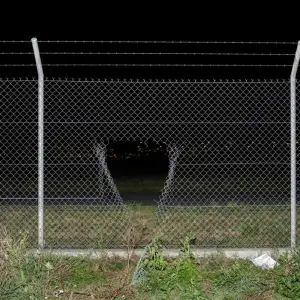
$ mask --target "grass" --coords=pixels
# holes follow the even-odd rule
[[[166,175],[156,175],[152,176],[142,176],[138,177],[120,176],[114,178],[115,183],[120,193],[125,192],[161,192],[162,189],[166,180]]]
[[[236,205],[232,203],[228,206],[220,206],[184,207],[166,207],[158,213],[156,207],[132,204],[123,209],[119,207],[108,207],[97,205],[46,205],[45,210],[45,238],[46,248],[112,248],[117,247],[126,248],[129,235],[132,243],[135,247],[142,247],[149,243],[153,236],[160,236],[165,244],[171,247],[177,247],[186,234],[193,234],[196,238],[196,246],[205,248],[216,247],[250,247],[288,247],[290,243],[290,207],[282,205],[275,206],[251,205]],[[30,247],[37,247],[37,207],[32,206],[12,205],[3,207],[0,211],[0,226],[6,227],[12,237],[20,237],[26,232],[28,236]]]
[[[184,206],[157,208],[153,206],[145,206],[134,204],[128,204],[125,208],[114,206],[79,204],[73,204],[67,200],[62,205],[45,204],[45,242],[47,248],[89,248],[106,247],[113,248],[117,247],[126,248],[129,234],[132,238],[131,242],[137,247],[142,247],[149,243],[154,235],[161,236],[165,244],[171,247],[178,247],[180,241],[186,234],[194,234],[196,238],[196,246],[201,247],[288,247],[290,243],[290,205],[254,205],[234,203],[229,198],[227,203],[220,204],[214,203],[204,206]],[[185,183],[184,187],[192,197],[193,191],[198,192],[204,190],[210,192],[234,190],[242,193],[256,195],[258,191],[267,197],[271,194],[277,195],[288,188],[288,183],[273,177],[268,179],[259,177],[248,182],[247,178],[239,181],[233,179],[221,177],[212,182],[210,178],[199,181],[196,177]],[[28,231],[30,247],[37,247],[37,231],[38,221],[37,206],[26,205],[0,204],[0,225],[7,227],[11,236],[18,237]],[[114,179],[118,189],[121,193],[132,192],[140,193],[145,192],[157,192],[162,190],[166,177],[161,175],[135,177],[131,176],[115,176]],[[69,177],[68,181],[59,180],[47,181],[47,188],[63,195],[85,195],[89,192],[93,195],[99,187],[97,182],[85,178],[80,182]],[[32,191],[37,187],[29,185],[26,189]],[[15,188],[22,190],[26,186],[19,186]],[[299,236],[300,229],[296,232]],[[178,185],[179,190],[182,185]],[[299,222],[300,216],[297,216]]]
[[[97,259],[87,256],[69,257],[50,254],[36,255],[28,252],[28,239],[26,235],[19,239],[11,239],[6,231],[2,229],[0,233],[0,300],[48,299],[79,300],[103,299],[119,300],[123,299],[132,300],[185,300],[245,300],[256,299],[267,300],[300,299],[300,251],[295,251],[289,255],[285,254],[280,256],[274,254],[273,258],[279,262],[279,266],[269,270],[264,270],[254,265],[250,260],[235,258],[227,258],[222,253],[198,258],[194,257],[191,250],[191,243],[195,242],[194,237],[187,237],[182,241],[180,255],[175,259],[170,259],[162,255],[163,244],[159,238],[154,238],[147,248],[146,255],[140,259],[130,254],[130,248],[126,259],[118,257],[108,258],[104,251]],[[136,270],[142,266],[145,275],[138,281],[133,281]]]
[[[27,237],[17,240],[10,239],[7,234],[2,232],[0,239],[0,299],[3,300],[15,299],[13,300],[34,299],[70,299],[118,299],[113,297],[118,295],[119,291],[126,293],[133,293],[129,290],[130,276],[134,264],[128,264],[128,261],[117,258],[108,259],[105,254],[97,259],[93,259],[89,257],[64,257],[50,254],[37,256],[28,253]]]
[[[65,203],[60,205],[45,204],[45,243],[47,248],[93,248],[102,247],[113,248],[117,247],[126,248],[128,241],[128,236],[131,236],[131,242],[137,247],[142,247],[149,243],[153,236],[160,236],[165,244],[171,247],[178,247],[180,241],[186,234],[193,234],[196,238],[196,246],[204,248],[213,247],[288,247],[290,243],[290,205],[250,205],[237,203],[229,200],[221,205],[214,203],[204,206],[183,206],[159,208],[134,204],[128,204],[125,208],[113,206],[78,204]],[[0,204],[0,225],[5,226],[12,237],[19,237],[27,232],[29,236],[29,243],[31,247],[37,247],[37,235],[38,219],[37,206],[29,205],[14,204]],[[219,178],[213,182],[204,179],[200,182],[191,180],[185,187],[192,196],[192,192],[205,189],[209,191],[231,190],[253,193],[258,191],[263,194],[269,194],[273,191],[277,195],[280,189],[286,190],[285,183],[275,178],[261,180],[260,178],[252,179],[250,183],[246,180],[239,182],[225,178]],[[115,176],[115,182],[120,192],[157,192],[162,190],[165,179],[163,175],[155,176],[140,176],[142,177]],[[85,179],[81,184],[75,180],[46,182],[55,192],[83,195],[88,191],[93,192],[98,185]],[[297,219],[298,224],[300,220],[300,214]],[[28,190],[35,188],[28,186]],[[19,189],[25,189],[23,185]],[[298,235],[300,230],[296,230]]]

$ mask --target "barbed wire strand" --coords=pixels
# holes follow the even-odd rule
[[[223,56],[277,56],[294,56],[294,54],[290,53],[235,53],[223,52],[225,53],[219,52],[40,52],[40,54],[45,55],[196,55]],[[33,52],[0,52],[0,55],[33,55]]]
[[[210,55],[215,56],[213,55],[220,56],[218,55],[233,56],[270,56],[294,56],[294,54],[286,53],[228,53],[198,52],[145,52],[41,52],[41,54],[46,55]]]
[[[0,39],[0,43],[33,43],[29,40],[30,41],[20,40],[14,40],[10,41],[6,40],[2,40],[2,42]]]
[[[43,64],[43,66],[50,67],[105,67],[290,67],[293,65],[279,64],[281,65],[276,64],[272,65],[268,64],[217,64]],[[36,65],[34,64],[0,64],[0,67],[36,67]]]
[[[62,40],[60,41],[40,40],[39,43],[111,43],[111,44],[115,43],[140,44],[297,44],[297,42],[281,41],[269,41],[265,42],[259,41],[83,41],[74,40],[72,41]]]
[[[125,64],[127,63],[121,64],[116,63],[108,64],[110,63],[106,64],[43,64],[43,66],[58,66],[56,67],[65,66],[88,66],[119,67],[290,67],[293,65],[277,64],[272,65],[268,64],[216,64]]]

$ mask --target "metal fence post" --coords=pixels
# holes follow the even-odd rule
[[[37,39],[35,38],[31,38],[35,59],[37,68],[38,76],[38,245],[39,249],[44,249],[44,75],[40,55]]]
[[[300,55],[300,42],[299,40],[295,56],[291,74],[290,78],[291,100],[291,247],[293,250],[296,246],[296,76],[299,63]]]

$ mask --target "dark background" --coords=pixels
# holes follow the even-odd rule
[[[249,78],[289,78],[291,68],[285,67],[105,67],[101,66],[97,67],[50,67],[44,66],[44,72],[46,77],[102,78],[129,78],[176,79],[222,78],[231,79],[236,78],[240,79]],[[41,52],[174,52],[181,52],[254,53],[282,53],[295,54],[296,44],[175,44],[131,43],[127,44],[111,43],[104,44],[100,43],[44,43],[40,42],[39,47]],[[58,55],[41,55],[44,64],[124,64],[221,64],[231,65],[236,64],[281,64],[292,65],[294,56],[225,56],[161,55]],[[5,68],[1,67],[1,77],[11,76],[16,77],[25,76],[29,77],[36,76],[36,69],[32,67],[24,68],[25,67]],[[30,55],[0,55],[0,64],[35,64],[34,57]],[[1,52],[32,52],[32,47],[30,43],[1,43]],[[297,43],[296,39],[283,41]],[[41,37],[34,35],[40,40],[49,39]],[[61,40],[71,40],[67,37]],[[31,37],[24,39],[30,41]],[[273,42],[268,38],[266,41]],[[95,39],[101,41],[100,37]]]

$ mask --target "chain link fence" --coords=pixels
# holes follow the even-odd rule
[[[46,248],[76,248],[125,247],[130,243],[137,247],[146,245],[154,235],[160,235],[167,246],[177,247],[186,235],[196,236],[196,247],[289,247],[291,242],[291,123],[290,80],[208,81],[204,80],[186,81],[92,80],[46,79],[44,83],[44,236]],[[0,223],[13,237],[28,232],[31,246],[38,247],[38,85],[36,80],[1,80],[0,82],[0,153],[1,179],[0,200]],[[134,147],[130,150],[139,156],[139,144],[149,140],[166,147],[169,161],[169,170],[156,207],[133,208],[125,203],[114,178],[107,165],[108,147],[111,143],[121,141],[134,141]]]
[[[38,204],[38,128],[38,104],[37,100],[38,88],[37,80],[10,80],[1,79],[0,82],[0,181],[0,221],[1,229],[5,228],[13,237],[19,237],[28,231],[30,244],[37,248],[38,222],[37,208]]]

